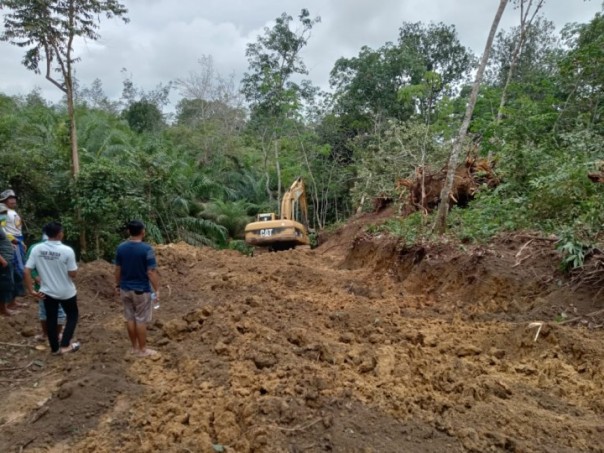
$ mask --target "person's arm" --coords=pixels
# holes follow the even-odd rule
[[[31,273],[31,269],[27,267],[25,267],[24,272],[24,285],[27,292],[29,294],[37,298],[41,298],[44,296],[41,292],[37,291],[35,291],[34,286],[34,280],[32,277]]]
[[[156,269],[155,268],[147,270],[147,273],[153,289],[156,295],[156,298],[159,300],[160,295],[159,290],[159,275]]]
[[[69,255],[68,253],[67,272],[69,277],[73,280],[76,278],[77,274],[77,268],[78,270],[77,263],[75,257],[75,253],[71,248]]]
[[[4,257],[0,256],[0,265],[3,267],[7,267],[9,263],[8,262]]]
[[[115,267],[114,278],[115,276],[115,285],[116,289],[119,289],[120,285],[121,273],[121,266],[117,265]]]

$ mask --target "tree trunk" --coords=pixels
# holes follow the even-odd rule
[[[77,131],[75,113],[73,85],[71,75],[71,66],[68,62],[68,73],[65,79],[65,83],[67,103],[67,107],[69,120],[70,140],[72,164],[71,168],[72,172],[72,176],[74,180],[78,177],[80,170],[78,145],[77,136]],[[82,221],[80,208],[76,207],[76,218],[77,222],[80,226],[79,245],[80,243],[80,256],[84,256],[87,251],[87,246],[85,226]]]
[[[280,216],[284,215],[280,208],[281,204],[281,187],[282,189],[281,173],[279,157],[279,142],[275,136],[274,145],[275,163],[277,178],[277,204],[278,202]]]
[[[435,226],[438,233],[443,235],[446,230],[447,219],[449,208],[449,199],[453,185],[455,174],[459,159],[460,153],[470,122],[476,102],[482,79],[488,60],[492,45],[500,20],[509,0],[501,0],[492,24],[483,55],[475,79],[462,124],[457,138],[454,143],[449,160],[446,181],[443,187],[440,198],[440,203]]]
[[[518,63],[519,57],[527,36],[527,30],[531,25],[536,15],[543,5],[544,0],[539,0],[532,15],[528,21],[527,20],[532,4],[532,0],[528,0],[528,4],[525,11],[524,6],[525,0],[521,0],[520,6],[521,8],[520,27],[518,40],[513,51],[510,66],[502,92],[496,120],[497,125],[500,124],[503,114],[503,109],[507,100],[507,92],[513,76],[514,71]]]
[[[71,81],[67,80],[67,90],[66,94],[67,98],[67,107],[70,126],[69,125],[70,133],[71,154],[72,162],[72,176],[76,179],[80,171],[79,156],[78,148],[77,131],[75,116],[75,111],[73,95],[73,89]]]

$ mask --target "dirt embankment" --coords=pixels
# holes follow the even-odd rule
[[[78,353],[56,358],[34,348],[35,312],[33,308],[12,319],[1,319],[0,451],[111,452],[117,451],[344,452],[536,451],[543,452],[604,451],[604,336],[597,319],[579,316],[604,308],[594,289],[572,290],[557,269],[558,259],[547,240],[518,236],[499,239],[488,246],[443,245],[407,248],[387,237],[365,237],[360,227],[349,227],[315,250],[282,252],[250,258],[231,252],[197,249],[182,244],[157,248],[163,284],[161,305],[150,331],[150,341],[162,354],[154,359],[134,359],[130,355],[118,305],[113,301],[111,267],[102,261],[82,265],[79,293],[82,318],[76,335],[83,345]],[[559,324],[555,320],[576,318],[578,322]]]

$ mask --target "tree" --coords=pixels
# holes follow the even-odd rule
[[[189,113],[195,112],[195,116],[200,122],[212,118],[219,118],[228,123],[234,113],[242,110],[243,100],[240,92],[235,85],[235,74],[226,77],[216,71],[212,55],[203,55],[198,61],[200,68],[199,72],[190,72],[187,78],[178,79],[175,83],[184,99],[190,101],[198,101],[195,109],[189,109]]]
[[[297,75],[307,75],[308,71],[300,55],[302,50],[306,45],[313,27],[321,18],[310,19],[309,10],[303,9],[297,19],[301,22],[301,30],[295,31],[291,29],[293,18],[285,13],[276,19],[273,29],[265,28],[264,35],[258,37],[256,43],[248,44],[246,54],[249,64],[250,73],[245,73],[242,82],[242,92],[251,107],[253,116],[262,114],[277,117],[287,116],[297,111],[303,98],[313,94],[308,81],[297,82],[292,79]]]
[[[278,139],[289,121],[298,119],[303,100],[312,97],[315,91],[309,81],[295,82],[295,75],[306,75],[308,71],[301,58],[301,51],[307,43],[313,26],[320,21],[320,18],[311,19],[309,11],[303,8],[298,17],[302,29],[298,31],[291,30],[293,18],[285,13],[278,17],[273,28],[265,28],[264,35],[258,37],[257,42],[249,44],[246,51],[250,72],[244,74],[242,82],[242,92],[251,107],[251,124],[260,138],[263,153],[267,195],[272,199],[272,193],[270,189],[270,154],[274,152],[274,162],[277,178],[277,191],[279,199],[281,188],[280,147]]]
[[[110,100],[109,99],[103,89],[101,80],[97,77],[93,82],[90,87],[85,87],[79,90],[77,98],[78,103],[83,103],[92,108],[112,113],[116,113],[118,111],[118,107],[117,103]]]
[[[457,84],[466,77],[472,67],[473,57],[469,51],[460,44],[454,26],[448,26],[442,23],[426,25],[419,23],[404,23],[399,30],[398,43],[388,43],[376,50],[364,46],[357,57],[349,58],[340,58],[335,64],[330,76],[330,83],[336,92],[336,102],[338,113],[352,115],[356,123],[363,122],[369,125],[384,121],[388,118],[407,120],[416,113],[425,118],[430,116],[435,105],[444,95],[453,93]],[[406,96],[401,99],[399,95],[402,89],[421,85],[430,86],[426,96]]]
[[[449,198],[452,188],[462,146],[470,123],[485,69],[487,64],[490,52],[501,17],[507,5],[508,0],[500,0],[500,2],[488,36],[487,41],[475,78],[463,121],[457,138],[453,145],[448,164],[447,177],[441,193],[436,225],[438,233],[443,234],[446,229],[446,224],[449,207]]]
[[[27,49],[22,62],[27,68],[37,73],[41,73],[41,63],[45,61],[45,77],[66,95],[68,112],[70,123],[70,135],[72,170],[72,175],[76,177],[80,170],[74,102],[74,92],[75,80],[72,67],[79,59],[73,55],[74,39],[81,38],[98,41],[99,16],[103,14],[108,18],[119,17],[128,22],[125,16],[127,9],[116,0],[0,0],[0,8],[10,10],[4,17],[4,30],[0,36],[0,40]]]
[[[571,46],[571,50],[561,63],[560,69],[564,84],[564,89],[568,93],[567,100],[560,112],[559,123],[564,117],[570,124],[579,123],[588,128],[597,130],[600,134],[604,134],[604,14],[599,12],[588,24],[572,24],[563,31],[567,41]]]
[[[164,125],[164,121],[162,113],[156,104],[150,101],[144,99],[133,103],[123,112],[123,116],[127,121],[132,130],[139,133],[148,132],[152,132],[160,130]]]
[[[500,103],[497,113],[497,123],[500,123],[503,115],[503,109],[505,105],[507,97],[507,91],[510,84],[522,50],[526,41],[529,28],[530,28],[536,15],[542,7],[545,0],[537,0],[534,6],[536,8],[531,13],[531,9],[533,5],[533,0],[519,0],[520,16],[520,24],[515,42],[511,60],[509,66],[505,83],[502,91]]]

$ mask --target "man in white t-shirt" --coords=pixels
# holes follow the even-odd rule
[[[52,353],[57,355],[79,350],[80,346],[78,342],[71,343],[78,319],[77,292],[73,279],[77,276],[77,265],[73,249],[61,242],[64,235],[62,225],[58,222],[51,222],[45,226],[43,231],[49,237],[48,241],[37,245],[32,251],[25,265],[25,285],[28,293],[38,299],[43,298],[47,316],[47,326],[48,338]],[[59,305],[63,308],[66,315],[66,323],[60,343],[57,330]],[[32,269],[36,269],[41,279],[41,286],[38,292],[34,288],[34,280],[31,274]]]

